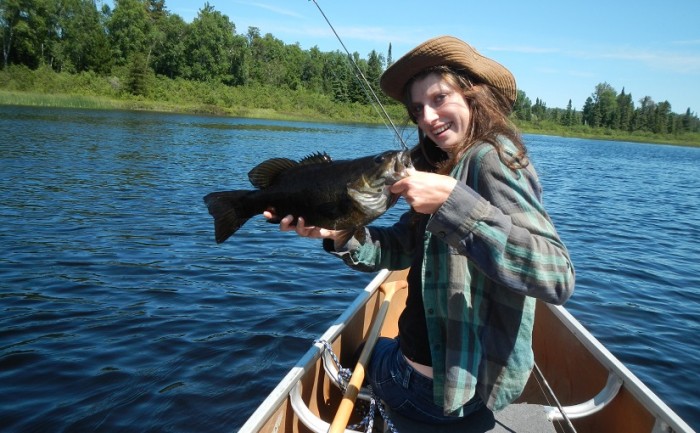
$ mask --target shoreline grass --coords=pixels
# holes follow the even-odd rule
[[[24,106],[54,108],[138,111],[146,111],[201,115],[211,115],[232,117],[292,121],[307,121],[325,123],[330,122],[352,124],[379,124],[370,107],[355,105],[348,107],[343,107],[335,112],[328,112],[323,102],[316,106],[299,106],[292,110],[278,110],[274,108],[239,106],[223,106],[215,103],[158,101],[137,97],[122,99],[99,96],[53,93],[41,93],[0,89],[0,105]],[[522,133],[578,138],[700,147],[700,134],[686,134],[677,136],[648,133],[626,133],[619,131],[593,129],[584,126],[568,129],[549,122],[544,122],[536,124],[527,122],[516,122]],[[393,118],[401,118],[405,116],[401,107],[393,106],[388,108]],[[362,112],[358,116],[358,107]]]

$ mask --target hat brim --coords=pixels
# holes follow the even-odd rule
[[[403,102],[405,85],[417,74],[427,68],[437,66],[446,66],[465,71],[467,75],[473,82],[485,83],[492,86],[513,106],[517,97],[516,82],[511,72],[501,64],[482,55],[475,49],[460,39],[450,36],[441,36],[429,40],[419,45],[407,53],[389,67],[380,78],[380,86],[384,93],[399,102]]]

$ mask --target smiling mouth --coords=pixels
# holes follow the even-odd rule
[[[433,130],[432,131],[433,135],[437,136],[451,128],[452,124],[451,122]]]

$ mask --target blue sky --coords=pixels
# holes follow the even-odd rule
[[[348,48],[365,58],[373,48],[386,56],[390,42],[394,61],[423,40],[443,34],[450,34],[469,42],[482,53],[502,63],[514,73],[518,86],[534,102],[539,97],[549,107],[565,108],[569,100],[579,111],[598,83],[607,82],[619,93],[622,89],[631,94],[636,107],[642,97],[649,96],[656,102],[669,101],[675,113],[684,113],[689,107],[696,115],[700,109],[700,0],[673,0],[662,2],[646,0],[528,1],[495,1],[444,0],[440,2],[399,0],[316,0]],[[299,43],[304,50],[316,46],[323,51],[343,50],[313,2],[309,0],[209,0],[210,5],[227,16],[236,26],[236,33],[245,34],[250,26],[258,27],[262,34],[269,33],[288,44]],[[204,5],[190,0],[166,0],[166,8],[190,23]]]

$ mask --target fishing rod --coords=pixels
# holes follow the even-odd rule
[[[360,82],[368,96],[371,94],[372,103],[376,103],[375,110],[378,106],[381,111],[379,113],[382,118],[386,126],[392,130],[398,139],[403,150],[408,150],[409,148],[383,105],[367,79],[347,48],[331,23],[316,0],[310,0],[314,3],[342,46],[347,55],[349,61],[354,68],[357,76],[361,78]]]

